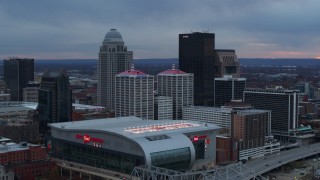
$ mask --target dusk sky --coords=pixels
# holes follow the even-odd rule
[[[178,34],[196,31],[208,31],[216,34],[216,47],[222,49],[235,49],[239,58],[320,58],[320,0],[161,0],[157,1],[147,0],[30,0],[21,1],[1,0],[0,4],[0,59],[14,56],[41,59],[97,59],[99,48],[107,32],[112,28],[116,28],[121,34],[129,50],[134,51],[134,58],[178,58]]]

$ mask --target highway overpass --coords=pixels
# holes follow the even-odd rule
[[[71,172],[75,172],[85,174],[94,177],[94,176],[99,177],[105,179],[146,179],[150,180],[152,179],[159,180],[163,179],[170,180],[170,179],[191,180],[205,179],[210,180],[219,180],[223,179],[234,180],[266,179],[260,175],[271,170],[282,166],[286,164],[297,160],[316,155],[316,156],[320,155],[320,143],[311,144],[311,145],[288,150],[278,153],[255,159],[249,161],[245,164],[239,163],[219,167],[202,171],[198,171],[180,172],[152,166],[141,166],[137,167],[132,171],[131,175],[123,174],[112,171],[105,169],[90,166],[68,161],[63,160],[59,159],[55,159],[59,167],[63,169],[67,170]]]
[[[238,163],[207,170],[203,171],[198,171],[182,172],[174,171],[162,168],[150,166],[145,166],[135,167],[131,174],[131,177],[138,177],[142,179],[167,179],[194,180],[198,179],[217,180],[225,179],[230,180],[239,180],[262,179],[266,179],[260,175],[271,170],[282,166],[286,164],[297,160],[316,155],[320,154],[320,143],[316,143],[308,146],[300,147],[284,151],[274,154],[248,161],[246,164]]]

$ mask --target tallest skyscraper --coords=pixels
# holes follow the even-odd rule
[[[214,93],[214,84],[213,84],[215,76],[215,33],[206,33],[194,32],[196,33],[184,34],[179,34],[179,68],[185,72],[194,74],[194,105],[213,105]]]
[[[115,75],[126,70],[130,69],[132,63],[133,55],[133,51],[127,51],[127,47],[125,45],[121,35],[116,29],[111,29],[106,35],[102,44],[100,48],[98,66],[97,72],[98,84],[97,92],[98,104],[101,106],[105,106],[107,109],[114,110],[115,105]]]
[[[215,33],[199,32],[193,32],[195,33],[183,34],[179,34],[179,68],[185,72],[194,74],[194,105],[209,106],[214,106],[214,78],[221,78],[227,75],[237,79],[240,75],[239,62],[236,55],[235,50],[225,49],[215,49]]]

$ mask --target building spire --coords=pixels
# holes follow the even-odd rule
[[[175,70],[175,64],[172,64],[172,70]]]

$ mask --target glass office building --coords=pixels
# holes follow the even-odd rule
[[[22,58],[9,58],[11,59],[6,59],[3,61],[4,73],[4,80],[6,84],[6,88],[11,90],[10,91],[11,101],[23,101],[23,88],[25,88],[29,82],[30,81],[34,81],[34,59]]]
[[[215,78],[214,81],[214,105],[215,107],[219,107],[223,106],[227,103],[229,103],[233,100],[242,100],[243,98],[243,92],[246,86],[246,79],[244,78],[234,78],[231,76],[225,76],[222,78]]]
[[[215,76],[215,65],[214,67],[215,59],[215,34],[211,33],[204,33],[196,32],[192,33],[184,34],[179,34],[179,69],[187,73],[194,73],[194,105],[213,105],[214,94],[214,89],[213,84]]]

